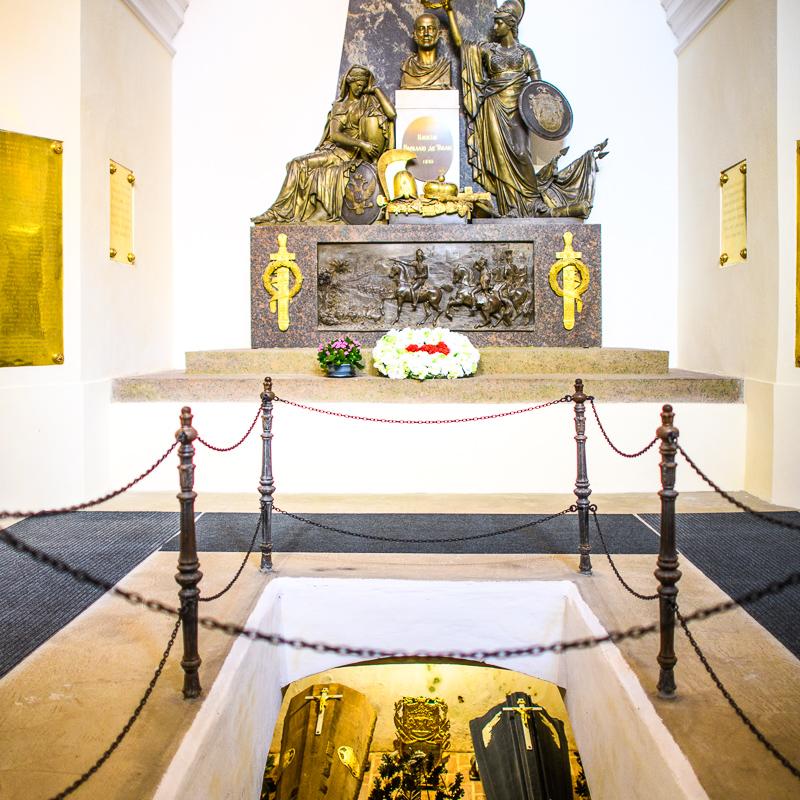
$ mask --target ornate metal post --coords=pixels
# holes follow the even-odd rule
[[[657,688],[660,698],[669,699],[675,698],[676,686],[673,670],[677,660],[674,650],[675,604],[678,593],[677,583],[681,576],[676,547],[675,520],[675,503],[678,493],[674,490],[676,467],[675,457],[677,450],[678,429],[673,426],[674,414],[671,405],[664,405],[661,414],[662,425],[657,429],[657,435],[661,440],[660,450],[661,456],[660,468],[662,488],[659,494],[661,501],[660,550],[654,575],[659,582],[658,590],[660,619],[660,648],[657,660],[660,666],[660,674]]]
[[[275,490],[272,468],[272,459],[271,444],[273,436],[272,431],[273,403],[275,396],[272,390],[272,377],[264,377],[264,389],[260,396],[262,403],[262,470],[258,490],[261,496],[260,502],[261,524],[261,563],[260,568],[262,572],[268,572],[272,570],[272,523],[273,495]]]
[[[197,553],[195,532],[194,501],[197,495],[193,490],[194,482],[194,459],[195,449],[192,442],[197,438],[197,432],[192,426],[193,416],[190,407],[183,407],[181,413],[181,427],[177,432],[179,462],[180,492],[177,496],[180,502],[181,521],[180,526],[180,551],[175,579],[181,587],[179,594],[182,618],[184,652],[181,664],[184,671],[183,695],[187,699],[198,697],[201,692],[199,677],[200,657],[198,651],[198,614],[199,582],[202,577]]]
[[[592,571],[589,537],[589,497],[591,493],[586,464],[585,405],[588,396],[583,392],[583,380],[579,378],[575,380],[575,387],[572,399],[575,405],[575,422],[577,453],[577,475],[574,493],[577,499],[579,531],[579,547],[580,557],[579,570],[581,574],[590,575]]]

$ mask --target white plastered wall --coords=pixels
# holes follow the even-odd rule
[[[233,4],[207,0],[192,0],[174,45],[174,169],[176,286],[182,300],[177,310],[174,363],[180,367],[184,351],[250,347],[249,254],[249,218],[264,211],[278,194],[289,158],[316,148],[335,93],[348,0],[308,0],[301,15],[293,4],[243,0]],[[534,49],[545,77],[560,87],[570,99],[576,116],[567,161],[609,136],[610,155],[602,161],[592,222],[603,223],[603,344],[675,350],[675,301],[677,220],[676,67],[673,38],[658,0],[614,0],[613,4],[584,0],[562,0],[558,3],[529,2],[519,38]]]
[[[156,370],[168,365],[172,331],[171,264],[171,56],[120,0],[0,0],[0,128],[63,140],[64,284],[65,365],[0,369],[0,416],[4,467],[0,487],[0,508],[34,508],[75,502],[109,488],[108,455],[110,379],[118,375]],[[136,267],[122,266],[108,260],[109,157],[122,162],[136,172]]]
[[[791,0],[730,0],[679,55],[679,261],[678,326],[679,336],[678,365],[685,368],[743,376],[747,409],[747,459],[744,488],[763,498],[792,505],[800,505],[800,472],[795,455],[800,440],[790,412],[800,406],[800,379],[794,365],[794,180],[794,141],[800,137],[800,116],[797,99],[800,88],[800,72],[795,44],[800,33],[800,8]],[[745,263],[719,268],[719,172],[746,157],[748,166],[748,257]]]

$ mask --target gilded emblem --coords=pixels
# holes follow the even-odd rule
[[[358,216],[363,216],[367,210],[375,207],[374,199],[374,195],[377,185],[376,180],[359,172],[355,172],[348,183],[345,192],[345,204]]]
[[[395,703],[394,722],[398,738],[394,744],[401,753],[410,753],[421,751],[433,756],[436,762],[440,761],[444,750],[448,749],[450,742],[450,723],[448,717],[448,705],[439,698],[424,697],[404,697]]]
[[[529,100],[532,112],[542,127],[546,130],[554,133],[560,129],[564,120],[564,107],[555,97],[543,88],[540,88]]]
[[[588,288],[590,283],[590,275],[588,267],[580,260],[583,253],[575,251],[572,246],[573,236],[572,232],[566,231],[563,236],[565,244],[564,250],[556,253],[557,261],[552,265],[549,276],[549,284],[554,293],[563,298],[563,325],[566,330],[572,330],[575,325],[575,314],[582,312],[583,306],[582,296]],[[560,272],[562,276],[562,281],[560,286],[557,280]]]
[[[287,234],[279,234],[277,238],[279,247],[277,252],[270,255],[270,263],[262,277],[263,285],[271,297],[269,307],[272,313],[277,313],[279,330],[286,331],[289,326],[289,302],[302,289],[303,277],[295,260],[296,256],[287,250]],[[289,280],[290,273],[296,281],[290,289]]]
[[[343,765],[347,768],[356,780],[360,780],[362,776],[361,769],[356,757],[355,752],[351,746],[340,746],[337,750],[338,756]]]

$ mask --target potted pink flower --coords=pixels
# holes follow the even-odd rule
[[[338,338],[319,345],[317,357],[320,367],[327,371],[328,377],[354,377],[356,368],[363,369],[364,365],[360,349],[361,343],[348,336],[340,336]]]

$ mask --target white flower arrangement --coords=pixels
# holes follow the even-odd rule
[[[372,351],[374,365],[380,373],[392,379],[414,378],[420,380],[431,378],[458,378],[474,375],[481,356],[465,335],[452,332],[446,328],[431,328],[405,328],[401,330],[393,329],[384,334],[377,342]]]

